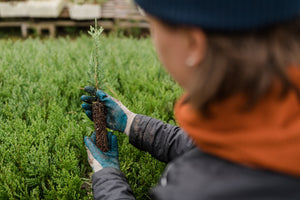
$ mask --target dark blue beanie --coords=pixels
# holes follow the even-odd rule
[[[296,18],[300,13],[300,0],[135,0],[140,7],[148,13],[164,21],[177,24],[196,26],[209,30],[222,31],[240,31],[244,30],[257,29],[278,23],[287,21]]]

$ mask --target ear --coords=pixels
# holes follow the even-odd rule
[[[186,65],[192,67],[199,67],[204,58],[206,52],[207,44],[207,39],[205,34],[201,29],[192,27],[186,30],[187,31],[188,43],[188,49],[187,47],[188,53],[187,51]]]

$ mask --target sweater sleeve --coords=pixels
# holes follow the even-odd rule
[[[125,175],[119,170],[114,168],[105,168],[93,174],[92,179],[93,191],[94,199],[97,200],[130,200],[134,200],[135,198],[132,190],[126,179]]]
[[[152,156],[161,161],[165,162],[169,162],[175,158],[181,155],[194,147],[194,143],[180,127],[164,123],[161,121],[147,116],[141,115],[136,115],[131,126],[129,137],[129,140],[132,145],[141,150],[149,152]]]

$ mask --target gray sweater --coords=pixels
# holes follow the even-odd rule
[[[239,165],[205,153],[195,146],[191,140],[182,129],[176,126],[165,124],[162,121],[141,115],[137,115],[132,124],[129,137],[130,143],[140,150],[147,151],[155,158],[168,164],[158,184],[150,193],[152,199],[163,200],[248,200],[280,200],[284,199],[291,200],[300,200],[300,179],[273,172],[249,168]],[[123,173],[119,170],[112,168],[105,168],[94,174],[92,178],[94,199],[112,200],[129,199],[135,199],[132,191]]]

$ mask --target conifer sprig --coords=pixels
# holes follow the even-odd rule
[[[93,42],[93,47],[90,58],[88,74],[89,84],[94,85],[96,89],[101,89],[104,87],[105,83],[104,72],[103,67],[101,64],[100,55],[99,57],[100,52],[101,42],[101,35],[104,29],[101,26],[99,27],[98,28],[97,21],[95,18],[95,26],[90,26],[90,30],[87,32],[92,36]],[[91,78],[94,77],[94,79]]]

